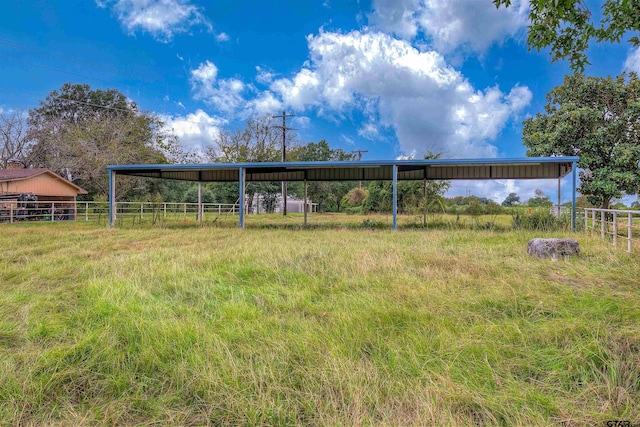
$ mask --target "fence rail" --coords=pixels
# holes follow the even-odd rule
[[[599,233],[602,239],[611,241],[612,245],[617,247],[619,242],[626,242],[626,250],[631,253],[636,248],[640,246],[640,210],[617,210],[593,208],[584,208],[584,224],[585,230],[595,233]]]
[[[50,202],[42,202],[0,201],[0,222],[45,221],[107,221],[108,213],[108,202],[83,201],[73,202],[66,201]],[[208,203],[193,203],[115,202],[115,217],[121,219],[129,218],[140,221],[153,220],[183,220],[194,219],[201,222],[205,217],[216,218],[226,215],[239,215],[239,208],[237,204]],[[578,215],[583,210],[584,226],[585,231],[600,234],[603,240],[610,241],[613,246],[624,245],[627,251],[631,252],[640,248],[640,210],[618,210],[591,208],[578,209]],[[552,214],[560,215],[570,212],[563,207],[552,206],[550,210]]]
[[[75,220],[76,207],[74,202],[38,202],[30,201],[26,202],[16,201],[2,201],[0,204],[0,222],[39,221],[54,221]]]
[[[0,203],[0,222],[43,221],[92,221],[106,219],[108,215],[108,202],[95,202],[91,201],[85,202],[45,202],[41,201],[35,202],[6,201]],[[238,204],[206,203],[164,203],[142,202],[115,202],[116,216],[144,218],[181,219],[187,220],[188,217],[193,217],[197,220],[202,219],[206,214],[219,216],[224,215],[238,215]]]

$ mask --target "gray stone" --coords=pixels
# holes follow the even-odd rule
[[[567,257],[571,255],[579,255],[579,245],[577,241],[573,239],[563,238],[534,238],[528,242],[527,251],[528,254],[540,258],[551,258],[555,260],[560,256]]]

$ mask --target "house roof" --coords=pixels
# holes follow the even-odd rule
[[[81,194],[87,194],[87,191],[78,186],[55,173],[49,169],[45,168],[24,168],[20,169],[4,169],[0,170],[0,182],[24,180],[43,174],[47,174],[57,179],[74,188]]]
[[[32,169],[20,168],[18,169],[4,169],[0,170],[0,181],[16,180],[20,179],[24,179],[41,174],[49,170],[45,168],[38,168]]]

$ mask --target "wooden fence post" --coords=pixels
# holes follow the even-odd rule
[[[613,212],[613,243],[614,247],[617,246],[617,236],[618,232],[617,219],[617,212]]]
[[[631,253],[632,251],[632,233],[633,235],[632,226],[632,214],[628,212],[628,226],[627,224],[628,230],[628,252]]]

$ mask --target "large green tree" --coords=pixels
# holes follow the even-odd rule
[[[166,163],[169,157],[178,154],[180,150],[175,137],[166,132],[164,124],[157,116],[140,110],[137,105],[115,89],[91,89],[89,85],[65,83],[61,88],[50,93],[38,108],[30,110],[28,119],[30,139],[34,142],[30,155],[32,165],[51,169],[89,191],[90,196],[106,195],[108,183],[106,165],[111,164],[144,163]],[[119,182],[118,196],[125,197],[137,189],[138,193],[149,193],[154,183],[143,183],[137,180],[123,178]]]
[[[518,205],[521,203],[520,197],[514,192],[512,192],[508,194],[508,195],[502,203],[502,206],[509,207],[513,206]]]
[[[357,184],[353,182],[309,182],[307,191],[309,199],[314,203],[318,203],[318,212],[331,211],[338,211],[340,207],[340,202],[344,195]],[[341,149],[332,149],[325,139],[316,143],[312,142],[305,145],[300,145],[291,151],[289,158],[296,161],[350,161],[355,159],[354,154],[346,152]],[[301,198],[305,195],[302,183],[291,183],[289,186],[290,193],[296,197]]]
[[[579,191],[588,196],[589,202],[607,209],[611,199],[626,194],[636,194],[640,186],[640,172],[638,165],[640,158],[640,81],[635,73],[623,73],[615,78],[600,78],[577,75],[566,76],[563,85],[557,87],[547,95],[547,103],[544,114],[538,113],[535,117],[524,120],[523,139],[529,156],[573,155],[580,156],[579,162],[581,183]]]
[[[530,47],[538,50],[549,47],[553,62],[562,59],[569,59],[573,71],[584,71],[585,65],[589,64],[586,52],[591,41],[602,42],[619,42],[623,36],[628,35],[628,41],[634,46],[640,46],[640,41],[638,37],[640,30],[640,0],[609,0],[601,1],[601,10],[594,14],[600,17],[599,23],[593,20],[594,13],[585,0],[530,0],[528,35],[528,43]],[[492,0],[496,7],[509,7],[513,0]]]
[[[528,207],[549,207],[553,205],[548,196],[540,189],[536,189],[534,193],[534,197],[530,198],[527,202]]]

